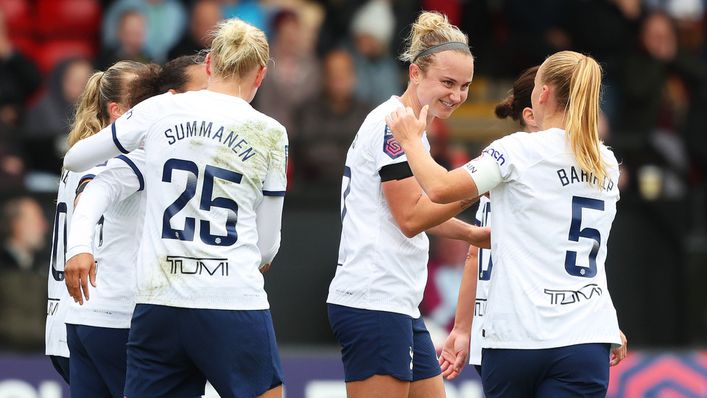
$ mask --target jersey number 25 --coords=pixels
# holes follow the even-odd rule
[[[217,178],[237,184],[241,182],[242,174],[207,164],[204,171],[204,180],[201,192],[200,209],[208,211],[213,207],[226,209],[228,213],[225,227],[227,232],[227,236],[211,235],[211,221],[200,219],[200,239],[208,245],[221,246],[229,246],[234,244],[238,238],[236,227],[238,215],[238,204],[231,199],[222,197],[213,197],[214,178]],[[187,160],[177,159],[170,159],[164,164],[162,182],[172,182],[173,171],[178,170],[188,173],[187,183],[184,191],[172,204],[165,209],[163,217],[162,239],[174,239],[186,241],[193,241],[196,222],[194,217],[186,217],[184,227],[180,229],[171,227],[171,218],[184,208],[196,194],[197,180],[199,176],[199,169],[196,163]]]

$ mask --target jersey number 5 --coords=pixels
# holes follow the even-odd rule
[[[204,172],[204,178],[199,209],[209,211],[212,207],[225,208],[228,212],[225,228],[226,226],[227,236],[211,235],[211,223],[207,220],[200,220],[200,239],[207,244],[217,246],[229,246],[234,244],[238,238],[236,228],[238,206],[236,202],[228,198],[220,197],[213,198],[214,179],[217,178],[237,184],[241,182],[242,174],[214,166],[207,165]],[[171,227],[171,218],[184,208],[195,195],[199,170],[197,164],[191,161],[176,159],[170,159],[164,164],[162,182],[172,182],[173,171],[180,170],[188,173],[186,188],[179,197],[169,206],[165,210],[163,216],[163,223],[162,238],[189,241],[193,241],[196,219],[192,217],[186,217],[184,228],[180,229]]]
[[[565,265],[565,269],[569,274],[574,276],[590,278],[595,276],[597,272],[596,258],[601,244],[601,235],[599,230],[586,227],[581,229],[582,219],[582,213],[583,209],[589,209],[593,210],[604,211],[604,201],[585,197],[573,196],[572,203],[572,217],[568,240],[578,242],[580,238],[592,239],[592,247],[589,256],[589,267],[578,266],[576,263],[577,251],[566,251]]]

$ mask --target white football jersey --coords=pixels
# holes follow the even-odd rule
[[[100,166],[84,172],[78,173],[63,170],[61,177],[57,194],[57,202],[52,230],[52,246],[48,278],[48,291],[47,314],[45,333],[45,354],[65,357],[69,357],[65,322],[68,306],[73,300],[69,295],[65,282],[64,267],[66,262],[67,238],[70,226],[70,222],[74,207],[74,200],[76,196],[76,191],[81,181],[95,177],[96,173],[100,171]]]
[[[609,177],[592,185],[596,177],[581,170],[569,146],[564,130],[554,128],[534,133],[518,132],[495,141],[483,151],[482,156],[494,158],[503,181],[490,191],[493,208],[489,218],[492,235],[493,271],[481,334],[484,348],[541,349],[588,343],[620,343],[617,316],[608,290],[604,265],[607,253],[607,243],[619,196],[617,184],[619,173],[617,162],[612,152],[602,144],[601,152]]]
[[[407,158],[385,123],[385,116],[397,109],[405,107],[398,97],[393,97],[372,111],[364,121],[348,151],[342,183],[341,213],[342,217],[342,229],[336,273],[330,285],[327,302],[350,307],[399,313],[418,318],[420,314],[418,307],[422,298],[427,276],[427,267],[429,242],[427,235],[423,232],[412,238],[408,238],[402,233],[389,208],[383,192],[379,172],[385,166],[407,162]],[[423,141],[429,151],[429,144],[425,135]]]
[[[144,150],[137,150],[125,155],[121,155],[108,161],[106,166],[85,189],[79,203],[96,187],[102,187],[106,184],[116,186],[120,185],[120,189],[132,193],[127,197],[115,203],[104,212],[96,227],[96,231],[83,231],[94,235],[93,252],[96,263],[96,289],[89,284],[90,299],[81,305],[71,301],[66,317],[66,323],[111,328],[129,328],[135,303],[136,283],[136,261],[142,235],[145,209],[144,178],[141,171],[144,167]],[[72,228],[71,236],[75,232]],[[75,222],[74,229],[78,227]]]
[[[489,286],[493,270],[493,262],[490,249],[478,248],[478,267],[476,296],[471,334],[471,346],[470,350],[469,363],[473,365],[481,365],[482,348],[481,333],[484,315],[486,310]],[[476,224],[484,228],[489,225],[489,218],[491,211],[491,201],[485,196],[481,196],[479,199],[478,209],[476,215]]]
[[[177,307],[234,310],[253,310],[269,308],[262,275],[258,269],[261,264],[255,210],[265,195],[284,196],[286,187],[286,155],[288,142],[285,128],[275,120],[253,109],[246,101],[233,96],[204,90],[179,94],[164,94],[145,100],[122,116],[110,128],[116,145],[123,153],[144,146],[146,159],[144,173],[147,200],[142,244],[138,261],[136,302]]]

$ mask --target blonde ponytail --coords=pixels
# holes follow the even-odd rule
[[[558,107],[564,110],[564,125],[571,149],[580,168],[595,177],[591,181],[593,185],[601,186],[607,176],[607,168],[600,151],[601,141],[598,134],[599,108],[602,70],[598,63],[591,57],[571,51],[564,51],[553,54],[541,66],[541,81],[555,86]]]
[[[133,61],[119,61],[103,72],[96,72],[89,79],[78,101],[72,126],[67,139],[69,148],[82,139],[92,136],[110,123],[110,114],[108,108],[109,103],[114,102],[123,105],[125,109],[131,108],[136,102],[130,92],[130,82],[136,78],[143,75],[151,69],[147,65]]]
[[[101,109],[100,102],[100,85],[104,72],[99,71],[93,74],[89,79],[85,87],[78,100],[74,120],[67,139],[69,147],[73,146],[77,142],[100,131],[102,127],[106,124],[107,114],[106,110]]]
[[[447,49],[461,52],[465,54],[471,55],[468,45],[468,37],[457,27],[448,22],[447,16],[435,11],[423,11],[412,25],[411,31],[406,41],[406,51],[399,56],[400,60],[416,64],[422,71],[426,71],[428,66],[433,62],[434,47],[450,43],[457,44]]]

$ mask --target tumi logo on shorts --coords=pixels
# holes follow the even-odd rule
[[[558,290],[544,289],[544,293],[550,296],[550,305],[567,305],[589,300],[595,296],[601,296],[603,292],[601,288],[596,284],[588,284],[576,291],[570,290]]]
[[[167,256],[166,259],[170,266],[170,274],[197,275],[207,274],[211,276],[229,276],[229,264],[227,258],[200,258],[180,256]]]
[[[501,166],[505,164],[505,159],[503,154],[499,151],[492,148],[487,148],[487,149],[482,152],[486,154],[487,154],[494,158]]]
[[[391,159],[395,159],[399,157],[404,154],[403,149],[394,137],[388,125],[385,125],[384,134],[383,150]]]

